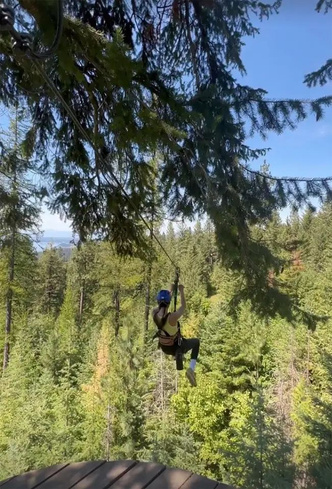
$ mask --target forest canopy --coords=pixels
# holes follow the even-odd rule
[[[293,313],[288,300],[278,287],[271,287],[270,274],[278,274],[283,264],[268,248],[263,239],[254,239],[255,227],[271,220],[275,211],[291,205],[294,209],[310,204],[313,197],[324,203],[331,195],[329,180],[321,179],[301,182],[296,179],[271,179],[268,173],[252,171],[250,163],[266,155],[266,148],[250,148],[245,139],[254,132],[266,137],[271,132],[281,133],[287,128],[294,128],[307,117],[321,118],[332,101],[332,95],[313,100],[270,100],[265,89],[241,85],[234,72],[246,73],[241,54],[244,37],[259,34],[259,23],[278,13],[282,2],[196,0],[86,1],[69,1],[65,4],[60,43],[54,55],[41,60],[31,53],[41,53],[52,43],[59,24],[59,3],[52,0],[19,0],[6,2],[14,8],[17,32],[30,32],[33,38],[31,49],[23,49],[6,30],[0,37],[0,100],[6,105],[27,104],[32,124],[22,143],[26,154],[35,158],[35,168],[45,179],[51,208],[70,219],[82,242],[92,237],[111,241],[119,254],[146,256],[150,249],[150,234],[143,222],[162,221],[159,202],[171,217],[192,219],[206,214],[215,227],[218,249],[225,265],[236,271],[245,271],[246,281],[238,296],[250,298],[257,311],[263,307],[271,313],[282,310],[290,317]],[[331,78],[331,59],[302,77],[307,85],[326,84]],[[315,8],[322,16],[332,7],[329,1],[319,1]]]

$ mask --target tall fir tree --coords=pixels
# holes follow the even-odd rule
[[[57,317],[59,313],[63,302],[66,283],[66,265],[61,251],[50,245],[42,254],[39,261],[38,274],[38,284],[37,288],[38,292],[38,304],[40,312]]]
[[[22,142],[28,129],[25,119],[25,111],[16,106],[13,110],[8,131],[0,131],[0,143],[4,152],[0,169],[0,195],[1,199],[0,218],[0,243],[1,251],[7,263],[7,278],[5,299],[6,305],[5,333],[3,357],[3,372],[7,367],[9,362],[13,317],[14,313],[16,268],[19,254],[30,253],[29,246],[31,239],[27,234],[35,231],[38,222],[39,210],[37,199],[37,188],[28,180],[27,175],[32,168],[32,164],[27,157],[23,147]]]

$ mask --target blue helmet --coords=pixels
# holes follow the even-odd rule
[[[158,304],[165,303],[163,304],[169,305],[171,301],[171,293],[167,290],[161,290],[157,295],[157,300]]]

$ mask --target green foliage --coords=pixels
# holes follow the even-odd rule
[[[137,258],[124,260],[106,243],[89,243],[74,251],[66,264],[58,250],[51,248],[45,251],[34,264],[37,287],[31,295],[26,282],[21,283],[21,297],[27,297],[28,308],[19,307],[15,321],[11,360],[0,382],[0,479],[31,469],[76,460],[129,458],[153,461],[199,473],[244,489],[288,489],[298,486],[308,489],[327,489],[331,473],[331,320],[318,322],[313,332],[300,320],[289,321],[281,316],[262,318],[253,311],[249,301],[237,307],[235,319],[230,313],[229,305],[243,279],[243,274],[227,271],[218,257],[209,224],[204,228],[198,225],[191,231],[182,227],[176,233],[172,226],[160,237],[167,250],[174,250],[181,268],[188,299],[188,311],[181,322],[182,329],[187,337],[198,336],[202,341],[196,370],[198,386],[193,390],[183,372],[176,372],[173,358],[163,355],[152,339],[154,328],[153,323],[145,330],[145,264]],[[283,268],[276,278],[301,307],[316,314],[330,314],[330,275],[331,259],[329,233],[330,208],[326,206],[318,214],[292,215],[286,224],[276,217],[265,229],[257,226],[254,231],[258,240],[262,235],[283,262]],[[160,287],[167,287],[174,273],[162,253],[157,250],[151,276],[151,298]],[[5,277],[5,261],[0,261],[0,278]],[[85,290],[83,311],[81,305],[82,286]],[[113,293],[120,292],[118,307]],[[50,295],[46,295],[47,284],[52,286]],[[318,240],[322,245],[317,258]]]
[[[63,299],[66,281],[66,269],[64,260],[59,250],[51,246],[43,252],[40,261],[38,282],[37,287],[39,308],[41,312],[55,316],[59,314]]]
[[[294,208],[304,207],[313,197],[323,201],[330,199],[331,191],[327,180],[302,183],[296,179],[270,179],[268,173],[251,171],[250,161],[265,156],[267,148],[253,149],[246,144],[247,136],[257,133],[265,137],[271,131],[279,133],[297,125],[312,113],[319,119],[332,101],[331,95],[313,101],[289,100],[270,100],[265,89],[254,89],[237,82],[233,69],[245,73],[242,55],[243,38],[259,34],[258,22],[278,13],[282,2],[265,3],[254,0],[202,1],[175,1],[168,4],[161,0],[111,1],[99,2],[85,1],[67,1],[62,40],[57,53],[43,68],[51,81],[52,90],[36,67],[24,54],[12,56],[8,35],[1,44],[1,54],[0,98],[7,105],[22,100],[27,101],[35,123],[26,136],[25,152],[36,155],[41,163],[34,166],[46,181],[50,207],[71,218],[82,242],[98,236],[113,243],[118,253],[136,257],[149,255],[150,239],[142,220],[155,210],[156,186],[165,210],[174,217],[191,218],[206,215],[212,221],[217,237],[216,243],[225,265],[235,271],[245,272],[246,279],[237,299],[252,300],[257,313],[281,314],[290,320],[295,318],[294,305],[281,291],[267,287],[266,277],[270,270],[280,270],[280,260],[267,245],[254,239],[250,229],[259,222],[272,220],[275,212],[291,203]],[[54,35],[54,23],[49,20],[56,15],[48,3],[37,0],[19,0],[17,14],[23,23],[38,25],[37,44],[48,44]],[[326,83],[330,77],[330,60],[320,69],[304,79],[309,86]],[[319,11],[330,6],[330,1],[320,1],[315,8]],[[75,118],[65,110],[64,102],[73,109]],[[152,162],[158,152],[158,172]],[[47,147],[54,147],[54,154],[50,157]]]
[[[332,60],[330,59],[318,70],[317,71],[310,74],[305,77],[305,83],[310,87],[318,85],[316,84],[322,85],[326,84],[328,81],[332,79]]]
[[[281,428],[271,414],[267,412],[262,393],[259,389],[251,400],[248,395],[238,395],[236,401],[231,422],[228,430],[224,432],[224,440],[222,451],[224,457],[225,477],[228,482],[252,489],[271,489],[277,487],[288,489],[293,488],[294,472],[295,468],[291,461],[292,447],[286,440]]]
[[[33,263],[36,258],[32,246],[32,240],[29,233],[35,232],[39,215],[39,208],[37,204],[37,188],[28,180],[27,176],[32,167],[31,162],[27,159],[21,144],[27,130],[24,118],[26,116],[24,110],[18,108],[16,103],[15,111],[10,119],[9,130],[0,132],[0,146],[3,152],[0,171],[0,253],[5,266],[5,273],[2,277],[3,294],[2,301],[5,312],[4,327],[1,336],[4,331],[4,341],[0,343],[3,348],[3,371],[7,368],[10,358],[10,350],[12,341],[13,325],[18,312],[24,313],[29,307],[29,302],[33,297],[33,292],[28,285],[35,277]]]

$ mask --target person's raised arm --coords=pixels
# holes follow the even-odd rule
[[[169,321],[170,325],[175,326],[177,322],[184,313],[186,308],[186,302],[184,292],[184,286],[179,284],[178,288],[180,295],[181,301],[181,305],[176,311],[171,313],[169,317]]]

